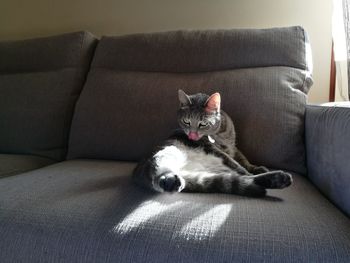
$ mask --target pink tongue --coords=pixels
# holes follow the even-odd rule
[[[191,140],[192,140],[196,141],[199,140],[199,136],[197,132],[191,132],[188,134],[188,138]]]

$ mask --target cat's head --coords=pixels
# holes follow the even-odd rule
[[[219,93],[215,93],[210,96],[202,93],[192,94],[194,95],[188,95],[183,91],[179,89],[178,94],[180,103],[180,107],[178,111],[178,122],[180,126],[186,134],[188,138],[195,141],[200,140],[203,136],[212,135],[216,134],[219,131],[221,122],[220,110],[221,98]]]

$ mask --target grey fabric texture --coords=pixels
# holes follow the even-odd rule
[[[93,50],[97,42],[96,38],[89,32],[76,32],[41,38],[12,41],[4,41],[0,42],[0,70],[1,74],[10,73],[18,74],[19,73],[42,72],[54,70],[59,70],[63,68],[83,68],[90,64]]]
[[[203,92],[208,93],[218,91],[222,94],[223,108],[232,118],[238,131],[238,146],[251,162],[271,167],[305,173],[304,124],[304,116],[307,92],[312,82],[305,57],[305,32],[298,28],[260,30],[192,31],[137,35],[122,37],[105,37],[99,43],[87,81],[78,102],[73,120],[70,138],[68,158],[89,158],[134,161],[143,157],[155,146],[172,133],[177,126],[176,113],[178,106],[177,90],[182,89],[189,93]],[[273,39],[273,48],[267,49]],[[148,70],[146,64],[150,65]]]
[[[94,67],[128,71],[188,73],[227,70],[251,67],[286,66],[298,68],[304,70],[310,68],[309,61],[305,60],[306,45],[305,41],[307,37],[303,28],[299,27],[290,27],[288,28],[258,29],[204,30],[179,31],[110,37],[103,37],[99,44],[96,57],[93,62]]]
[[[306,136],[307,158],[308,176],[321,191],[328,197],[341,209],[350,216],[350,163],[349,159],[350,153],[350,105],[349,101],[347,107],[331,106],[332,105],[324,106],[308,106],[306,112]]]
[[[88,32],[78,32],[57,36],[19,41],[10,41],[0,42],[0,153],[32,154],[57,160],[65,159],[69,132],[74,106],[83,86],[97,40]]]
[[[296,175],[292,186],[283,190],[271,190],[268,197],[259,199],[220,194],[153,194],[137,187],[132,184],[130,174],[135,164],[104,161],[73,160],[60,163],[20,175],[0,179],[0,259],[1,263],[12,262],[200,262],[328,262],[350,262],[350,220],[328,201],[305,177]]]
[[[17,174],[36,169],[55,163],[53,160],[46,158],[35,156],[27,155],[5,154],[0,154],[0,178]]]

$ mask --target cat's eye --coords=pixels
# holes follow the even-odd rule
[[[190,126],[190,121],[186,119],[184,119],[182,120],[185,125]]]
[[[208,126],[208,123],[206,122],[202,122],[204,121],[200,122],[199,123],[198,127],[200,128]]]

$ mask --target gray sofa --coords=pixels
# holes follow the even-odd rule
[[[350,192],[349,141],[350,109],[344,107],[307,105],[307,93],[312,83],[309,47],[305,31],[299,27],[257,30],[182,31],[112,37],[104,37],[98,41],[90,34],[82,32],[40,39],[0,43],[0,262],[350,262]],[[293,175],[293,185],[286,189],[269,191],[267,197],[258,199],[224,194],[157,194],[135,186],[131,181],[131,174],[136,162],[176,128],[177,91],[180,87],[188,93],[220,91],[223,99],[223,108],[235,121],[238,137],[238,146],[253,163],[290,171]]]

